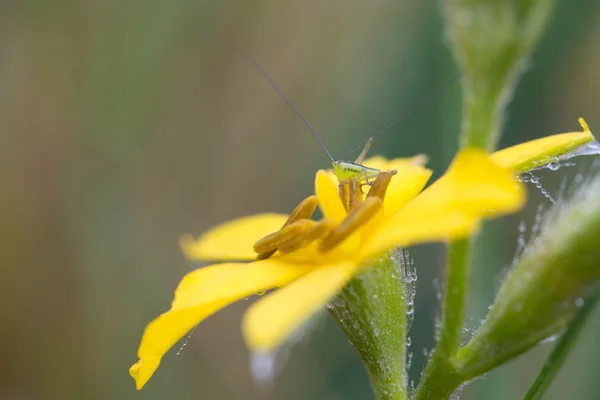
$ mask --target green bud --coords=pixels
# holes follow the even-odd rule
[[[447,27],[453,46],[454,53],[463,75],[464,108],[462,146],[474,146],[491,150],[496,147],[500,135],[502,118],[506,106],[512,95],[512,89],[533,47],[543,32],[553,7],[554,0],[447,0],[445,10]]]
[[[600,276],[600,176],[596,176],[588,185],[584,185],[570,201],[558,205],[546,219],[538,237],[534,238],[502,286],[484,323],[470,342],[459,351],[455,364],[459,374],[466,378],[477,376],[522,353],[544,339],[563,330],[574,314],[584,303],[586,297]]]

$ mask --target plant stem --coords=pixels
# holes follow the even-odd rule
[[[451,243],[449,247],[449,264],[445,297],[443,307],[443,317],[440,338],[436,351],[441,354],[446,358],[452,357],[460,347],[460,343],[462,338],[467,294],[470,260],[471,239],[467,238]]]
[[[416,278],[407,279],[407,274],[410,275],[407,252],[400,252],[374,261],[364,271],[349,282],[331,304],[330,310],[345,332],[349,340],[359,355],[368,373],[376,400],[405,400],[407,396],[405,369],[407,323],[406,312],[412,295],[410,285]]]
[[[443,314],[439,340],[434,352],[425,370],[416,393],[416,400],[449,398],[462,382],[462,378],[456,371],[454,364],[454,359],[461,343],[466,306],[471,247],[471,238],[466,238],[449,244],[449,251],[446,286],[446,290],[443,305]]]
[[[461,147],[475,147],[490,150],[494,149],[499,139],[502,120],[504,112],[504,104],[498,101],[501,97],[502,89],[500,88],[492,93],[486,93],[485,91],[477,92],[473,90],[465,89],[464,113],[463,119],[464,127],[461,137]]]
[[[523,400],[537,400],[541,399],[555,378],[567,356],[574,346],[585,323],[600,298],[600,281],[595,286],[592,292],[583,305],[575,315],[557,344],[549,356],[535,380]]]

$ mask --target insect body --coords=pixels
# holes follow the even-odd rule
[[[368,184],[372,181],[382,172],[376,169],[367,167],[361,164],[355,162],[337,161],[332,162],[334,173],[338,179],[344,181],[350,179],[354,179],[360,182],[364,182]]]
[[[377,178],[381,171],[361,165],[371,145],[374,138],[370,137],[367,141],[365,146],[355,162],[341,161],[332,161],[333,171],[339,181],[353,180],[360,184],[361,183],[369,184]]]

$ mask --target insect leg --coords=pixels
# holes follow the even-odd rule
[[[363,161],[366,155],[370,148],[373,141],[373,137],[370,137],[367,141],[364,148],[363,149],[359,155],[355,162],[357,164],[362,164]]]

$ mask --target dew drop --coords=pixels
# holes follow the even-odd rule
[[[558,334],[554,334],[544,339],[539,343],[544,344],[555,342],[558,339],[560,335]]]
[[[571,157],[583,155],[595,155],[600,154],[600,144],[597,140],[593,140],[593,141],[579,148],[572,153],[569,154]]]
[[[187,337],[184,340],[177,352],[176,354],[178,357],[187,345],[191,337],[197,328],[199,324],[196,324],[189,333]]]
[[[576,299],[575,300],[575,305],[578,307],[582,307],[584,304],[584,299],[580,297]]]
[[[268,388],[273,385],[275,374],[275,370],[276,354],[272,352],[266,353],[253,353],[250,360],[252,377],[256,385],[262,388]]]

